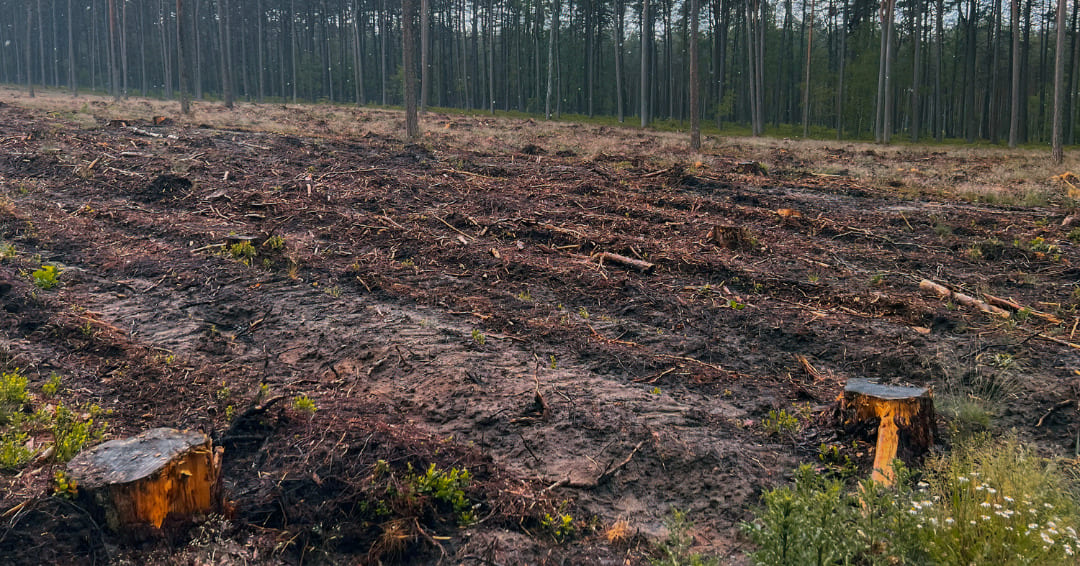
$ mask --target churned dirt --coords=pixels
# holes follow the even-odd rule
[[[821,463],[821,445],[835,445],[865,471],[873,457],[865,438],[844,436],[830,417],[848,377],[933,386],[938,397],[992,402],[994,429],[1014,429],[1048,453],[1074,457],[1080,432],[1080,338],[1076,336],[1080,252],[1068,236],[1068,182],[1039,177],[998,204],[979,203],[947,189],[953,182],[988,186],[977,170],[1007,170],[1010,158],[1045,166],[1037,153],[881,149],[859,144],[708,139],[702,153],[683,152],[679,136],[626,129],[428,113],[420,143],[402,142],[402,115],[387,110],[269,105],[230,112],[204,103],[186,120],[163,102],[108,103],[92,98],[48,105],[5,90],[0,96],[0,236],[17,254],[0,262],[0,322],[6,367],[22,367],[36,392],[55,370],[68,397],[109,410],[109,438],[160,426],[202,429],[224,446],[229,515],[140,546],[115,540],[74,502],[48,496],[55,465],[44,461],[0,476],[0,552],[22,563],[207,563],[390,562],[476,564],[643,564],[664,536],[663,520],[672,507],[687,511],[699,550],[738,564],[749,545],[739,534],[762,490],[781,484],[801,461]],[[443,516],[372,513],[382,496],[374,469],[381,459],[393,470],[467,467],[476,521],[465,529]],[[987,292],[1030,308],[1006,320],[919,292],[924,278],[980,298]],[[26,274],[46,263],[61,267],[59,289],[38,290]],[[763,423],[778,410],[798,418],[799,426],[771,432]],[[555,533],[545,518],[572,515],[574,533]],[[292,405],[296,395],[308,395],[318,410],[310,417]],[[254,257],[234,257],[230,245],[250,241]],[[940,442],[948,443],[949,426],[942,416]]]

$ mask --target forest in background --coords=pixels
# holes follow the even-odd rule
[[[957,139],[1013,144],[1050,142],[1054,123],[1055,75],[1062,86],[1062,142],[1075,143],[1080,83],[1080,1],[924,0],[704,0],[580,0],[421,0],[412,11],[420,47],[415,50],[420,106],[611,117],[648,123],[690,120],[692,91],[700,97],[698,116],[719,127],[736,123],[759,135],[769,128],[780,134],[853,139]],[[0,0],[0,82],[167,98],[178,96],[184,58],[189,91],[197,99],[269,101],[322,101],[390,105],[403,104],[403,3],[387,0]],[[691,46],[697,46],[700,72],[691,72]]]

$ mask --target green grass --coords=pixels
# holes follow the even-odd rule
[[[750,556],[753,563],[765,565],[891,564],[951,564],[1038,565],[1076,564],[1076,554],[1080,552],[1080,515],[1076,487],[1065,475],[1056,460],[1039,457],[1014,438],[997,439],[976,434],[954,448],[950,454],[930,459],[920,477],[898,465],[896,487],[884,487],[868,480],[852,485],[826,476],[807,464],[797,470],[793,484],[766,491],[754,520],[743,525],[744,531],[758,547]]]

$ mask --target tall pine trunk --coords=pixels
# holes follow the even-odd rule
[[[803,97],[803,108],[802,112],[803,138],[809,138],[810,96],[811,67],[812,57],[813,31],[816,2],[811,0],[808,28],[806,50],[805,79]]]
[[[641,16],[641,40],[640,53],[641,57],[640,96],[640,123],[642,128],[648,127],[649,121],[649,46],[652,35],[652,29],[649,0],[643,0]]]
[[[615,84],[617,104],[617,116],[619,123],[623,123],[625,119],[625,111],[623,87],[623,48],[624,26],[624,15],[625,9],[624,0],[616,0],[615,29]]]
[[[234,107],[231,71],[230,41],[227,22],[228,6],[227,0],[217,0],[218,22],[218,27],[220,46],[220,68],[222,87],[222,95],[224,104],[226,108],[231,109]]]
[[[428,106],[429,92],[431,90],[430,77],[430,68],[431,64],[430,57],[431,44],[430,31],[430,13],[431,9],[430,4],[430,0],[421,0],[420,15],[420,31],[421,53],[420,58],[421,62],[420,97],[420,111],[425,112]]]
[[[547,60],[548,64],[548,69],[545,102],[545,119],[550,120],[552,113],[551,106],[552,102],[554,78],[556,61],[555,58],[555,52],[556,34],[558,26],[559,0],[552,0],[551,26],[549,31],[548,54]]]
[[[1020,0],[1011,0],[1011,45],[1012,67],[1010,124],[1009,139],[1008,144],[1011,149],[1017,147],[1019,137],[1020,121],[1020,108],[1021,104],[1020,95],[1021,73],[1020,30],[1019,20],[1020,14]]]
[[[68,56],[68,64],[67,68],[68,76],[68,85],[71,92],[72,96],[77,96],[78,89],[77,86],[77,77],[75,69],[74,23],[72,4],[72,0],[67,0],[67,10],[66,14],[67,18]]]
[[[187,59],[187,37],[186,26],[184,22],[184,0],[176,0],[177,53],[178,51],[177,61],[179,84],[179,94],[181,106],[181,112],[186,115],[191,113],[189,94],[189,63]]]
[[[401,21],[402,25],[403,67],[403,89],[406,118],[406,135],[409,140],[416,140],[420,134],[419,130],[418,117],[416,84],[417,80],[416,73],[415,53],[416,43],[415,32],[416,0],[402,0],[402,10]]]
[[[1065,94],[1064,84],[1065,66],[1065,36],[1066,8],[1067,0],[1058,0],[1056,19],[1056,37],[1054,87],[1054,103],[1052,123],[1052,159],[1059,164],[1063,161],[1063,142]]]
[[[922,33],[922,22],[923,16],[921,0],[915,0],[911,14],[913,21],[913,74],[911,94],[911,105],[910,130],[912,142],[916,143],[919,141],[921,116],[920,101],[921,72],[922,68],[921,55]]]
[[[699,65],[698,56],[699,0],[690,0],[690,17],[689,74],[689,109],[691,128],[690,146],[692,150],[698,151],[701,146],[699,97]]]
[[[32,74],[32,66],[31,31],[33,27],[33,8],[32,3],[26,2],[27,23],[25,32],[26,34],[26,40],[24,48],[26,67],[26,77],[28,93],[31,98],[35,98],[35,90]]]

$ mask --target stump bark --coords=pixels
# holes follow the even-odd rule
[[[866,379],[850,379],[845,388],[841,405],[843,420],[846,427],[852,427],[877,421],[877,435],[872,480],[890,486],[895,480],[892,465],[893,460],[898,457],[909,463],[926,453],[933,444],[936,431],[933,400],[929,389],[925,388],[881,385]]]
[[[104,517],[109,527],[119,533],[144,532],[146,527],[160,528],[167,518],[181,521],[195,515],[221,511],[221,447],[213,447],[210,438],[203,433],[166,428],[147,430],[134,437],[109,441],[77,455],[68,465],[70,475],[77,482],[80,498],[85,499],[93,510]]]

